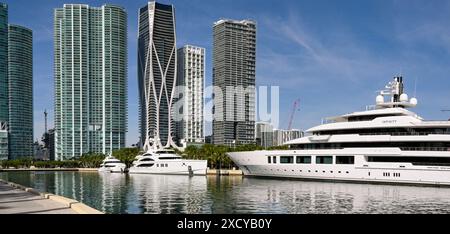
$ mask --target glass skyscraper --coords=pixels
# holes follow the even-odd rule
[[[0,3],[0,122],[7,123],[9,120],[8,89],[8,57],[7,53],[8,49],[8,7],[5,3]]]
[[[78,157],[85,153],[92,152],[108,154],[112,151],[125,147],[125,137],[127,129],[127,15],[123,7],[112,5],[104,5],[99,8],[81,4],[66,4],[63,8],[55,9],[54,20],[54,39],[55,115],[55,156],[57,160],[61,160]]]
[[[6,4],[0,2],[0,160],[13,159],[24,157],[33,157],[33,90],[32,86],[33,82],[33,56],[32,33],[30,29],[21,26],[8,24],[8,8]]]
[[[176,83],[176,71],[177,59],[176,40],[175,11],[173,5],[166,5],[155,2],[150,2],[139,10],[138,60],[138,76],[140,107],[140,121],[141,141],[146,149],[154,146],[159,147],[165,147],[174,146],[175,128],[172,116],[172,107],[174,99],[174,90]]]
[[[18,25],[9,25],[8,36],[8,61],[9,105],[9,159],[15,159],[23,157],[33,157],[33,69],[33,39],[31,30]]]
[[[221,89],[223,95],[214,95],[213,143],[218,145],[255,144],[255,90],[256,68],[256,22],[249,20],[220,20],[215,23],[213,30],[214,35],[213,44],[213,86]],[[233,89],[234,92],[228,92]]]

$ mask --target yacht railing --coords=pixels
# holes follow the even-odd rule
[[[399,148],[403,151],[450,151],[450,147],[401,147]]]

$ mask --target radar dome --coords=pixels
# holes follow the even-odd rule
[[[415,106],[418,104],[418,100],[415,98],[411,98],[410,103]]]
[[[408,95],[404,93],[400,95],[400,102],[408,102]]]
[[[384,102],[384,97],[382,95],[378,95],[376,98],[376,103],[379,104],[383,104]]]

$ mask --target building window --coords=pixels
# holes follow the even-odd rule
[[[333,157],[331,156],[317,156],[316,159],[316,164],[333,164]]]
[[[354,164],[354,156],[336,156],[336,164]]]
[[[294,162],[294,157],[292,156],[280,156],[280,163],[283,164],[293,164]]]
[[[311,156],[297,156],[296,159],[297,164],[311,164]]]

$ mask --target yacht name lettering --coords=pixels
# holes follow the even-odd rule
[[[393,124],[397,123],[397,120],[386,120],[381,123],[385,124]]]
[[[269,229],[272,221],[271,219],[222,219],[222,229],[262,229],[266,228]]]
[[[185,218],[184,221],[178,221],[177,229],[204,229],[205,232],[209,231],[212,221],[192,221]]]

